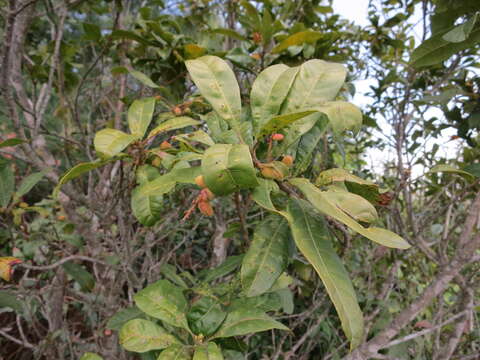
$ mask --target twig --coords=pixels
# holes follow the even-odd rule
[[[62,259],[50,265],[42,266],[37,266],[21,263],[17,265],[15,266],[17,266],[32,270],[51,270],[56,268],[69,261],[76,260],[81,260],[96,263],[103,265],[108,266],[108,264],[100,260],[99,260],[85,256],[79,255],[73,255]]]

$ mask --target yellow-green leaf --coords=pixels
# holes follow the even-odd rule
[[[300,251],[315,269],[322,281],[336,309],[341,321],[343,329],[351,343],[351,348],[355,348],[361,343],[363,335],[363,316],[361,311],[350,279],[340,259],[334,250],[331,241],[331,237],[324,219],[315,215],[312,208],[308,202],[298,199],[291,199],[288,205],[288,211],[291,230],[296,244]]]
[[[160,326],[150,321],[142,319],[136,319],[128,321],[125,325],[122,326],[119,335],[119,342],[126,350],[134,352],[143,353],[151,350],[164,349],[173,344],[178,344],[179,342],[176,338],[168,333]]]
[[[311,30],[307,30],[298,32],[288,37],[279,44],[273,48],[271,52],[275,54],[287,49],[287,48],[291,46],[300,45],[304,43],[313,43],[317,41],[322,38],[322,34],[319,32]]]
[[[134,141],[139,139],[139,136],[125,133],[119,130],[109,128],[98,131],[96,134],[94,140],[94,144],[95,150],[103,156],[108,157],[112,157],[118,154]]]
[[[369,239],[384,246],[402,249],[408,249],[410,246],[403,238],[396,234],[385,229],[374,227],[365,228],[337,206],[325,192],[318,189],[306,179],[296,178],[289,180],[293,185],[300,189],[307,199],[317,210],[326,215],[330,216],[343,223],[355,231]]]
[[[176,117],[163,122],[156,127],[149,133],[148,138],[152,137],[165,132],[182,128],[189,126],[199,125],[200,122],[192,118],[184,116]]]
[[[138,138],[142,138],[151,122],[153,115],[155,107],[155,98],[153,97],[135,100],[130,106],[128,112],[128,123],[130,132]]]

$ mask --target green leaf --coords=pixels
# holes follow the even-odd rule
[[[258,185],[255,171],[249,149],[247,145],[220,144],[216,144],[207,149],[202,160],[202,170],[207,187],[216,195],[226,195],[241,189],[253,188]]]
[[[210,282],[226,275],[230,273],[236,269],[242,262],[244,255],[238,255],[236,256],[231,256],[227,258],[224,262],[215,268],[211,269],[207,269],[203,270],[198,274],[200,278],[204,278],[201,280],[206,283]]]
[[[175,137],[176,139],[180,137],[189,142],[197,142],[205,145],[210,146],[214,145],[215,143],[212,139],[205,131],[201,130],[199,130],[186,134],[176,135]]]
[[[450,58],[452,55],[457,54],[461,51],[472,47],[480,42],[480,22],[477,22],[466,40],[458,42],[451,42],[443,38],[450,31],[454,30],[454,27],[433,36],[426,40],[415,49],[411,55],[410,60],[411,65],[418,68],[438,64]]]
[[[252,113],[254,133],[257,133],[262,126],[271,118],[279,114],[281,106],[287,95],[299,70],[299,67],[291,68],[283,64],[278,64],[269,67],[262,71],[257,77],[252,86],[250,97],[250,102]]]
[[[288,114],[279,115],[272,118],[262,127],[257,136],[259,138],[263,137],[263,136],[275,133],[282,129],[299,120],[318,111],[316,110],[310,110],[306,111]]]
[[[130,131],[134,136],[139,139],[143,137],[151,122],[153,115],[155,107],[155,98],[153,97],[135,100],[130,106],[128,112],[128,123]]]
[[[298,32],[290,36],[284,40],[270,51],[274,54],[279,53],[284,50],[291,46],[300,45],[306,43],[313,43],[319,40],[323,35],[319,32],[311,30],[304,31]]]
[[[451,30],[444,34],[442,38],[447,41],[456,43],[464,41],[468,38],[476,22],[478,17],[478,12],[475,15],[464,23],[455,27]]]
[[[85,33],[84,38],[87,40],[96,41],[100,40],[102,36],[100,27],[98,25],[90,23],[83,23],[82,25]]]
[[[192,118],[184,116],[176,117],[168,120],[162,123],[156,127],[149,133],[148,138],[152,137],[165,132],[182,128],[189,126],[199,125],[200,122]]]
[[[83,174],[95,169],[101,167],[110,162],[118,160],[118,156],[117,158],[113,158],[105,160],[97,160],[93,162],[81,163],[77,164],[72,168],[67,171],[60,179],[58,183],[53,192],[53,197],[56,198],[60,190],[61,186],[70,181],[82,175]]]
[[[0,143],[0,148],[6,147],[10,147],[18,145],[27,142],[21,139],[15,138],[10,138],[12,139],[7,139],[1,142]]]
[[[163,351],[162,352],[157,359],[158,360],[191,360],[192,358],[191,354],[188,348],[181,345],[180,345],[175,344],[170,346]]]
[[[248,38],[231,29],[225,28],[218,28],[210,30],[211,33],[214,33],[224,35],[233,38],[237,40],[244,41],[249,41]]]
[[[175,337],[169,334],[161,327],[150,321],[142,319],[135,319],[127,322],[122,328],[119,334],[119,342],[126,350],[141,353],[158,349],[164,349],[174,344],[178,344],[179,342]]]
[[[233,311],[229,312],[226,319],[216,334],[211,338],[222,338],[234,336],[239,336],[274,329],[289,330],[286,326],[276,321],[260,310],[252,307],[236,307]]]
[[[334,204],[340,209],[356,220],[369,223],[376,221],[378,218],[377,212],[374,206],[368,201],[362,197],[344,190],[340,187],[333,186],[328,190],[324,194],[332,204]]]
[[[83,291],[92,291],[95,285],[95,279],[91,273],[86,270],[83,266],[72,262],[65,262],[62,266],[67,274],[71,276],[73,279],[79,283]]]
[[[334,101],[332,102],[328,102],[316,108],[320,112],[324,113],[328,118],[333,130],[336,134],[340,134],[345,130],[351,130],[358,133],[362,123],[362,113],[358,107],[350,103],[342,101]]]
[[[5,308],[9,308],[20,314],[23,312],[23,303],[17,299],[15,295],[11,293],[6,291],[0,290],[0,309]]]
[[[368,200],[373,204],[377,204],[379,197],[379,187],[374,183],[354,175],[344,169],[338,168],[333,168],[322,172],[318,176],[315,182],[318,187],[329,185],[334,183],[343,182],[348,190],[352,193],[356,194]]]
[[[30,191],[44,176],[46,171],[41,171],[43,172],[38,172],[31,174],[23,179],[14,195],[14,199],[17,200],[19,199]]]
[[[336,309],[341,321],[343,329],[351,343],[352,349],[358,346],[362,341],[364,325],[362,313],[358,304],[353,286],[345,269],[340,259],[334,250],[331,241],[331,237],[324,219],[314,215],[311,207],[306,201],[299,199],[291,199],[288,205],[288,212],[290,216],[290,221],[291,229],[296,245],[304,256],[312,265],[321,279]]]
[[[198,335],[210,336],[212,334],[216,331],[226,318],[227,313],[223,310],[221,305],[214,299],[207,297],[203,297],[194,303],[187,314],[188,323],[192,332]]]
[[[193,81],[207,101],[211,104],[215,111],[236,131],[239,136],[241,135],[240,127],[241,105],[240,90],[234,74],[232,70],[225,61],[215,56],[204,56],[194,60],[189,60],[185,62],[188,71]]]
[[[102,360],[104,359],[100,356],[94,353],[89,352],[85,352],[80,359],[81,360]]]
[[[143,312],[135,306],[123,309],[122,309],[115,313],[108,321],[106,327],[109,329],[116,330],[116,331],[120,330],[123,325],[129,321],[143,316]]]
[[[133,214],[137,218],[139,222],[145,226],[153,226],[160,218],[163,208],[163,195],[160,193],[164,191],[167,192],[174,188],[176,182],[168,182],[163,191],[159,191],[159,194],[147,195],[142,194],[142,187],[138,187],[133,190],[131,200],[131,206]]]
[[[441,164],[433,167],[428,171],[431,173],[440,172],[455,173],[463,176],[470,180],[475,178],[475,175],[472,174],[468,172],[454,167],[449,165]]]
[[[160,88],[160,86],[156,84],[145,74],[139,71],[131,69],[129,71],[132,76],[138,80],[143,84],[148,87],[153,88]]]
[[[346,70],[344,66],[340,64],[323,61],[324,60],[313,59],[302,64],[296,77],[289,93],[282,107],[281,113],[283,114],[309,110],[314,109],[323,103],[334,99],[344,83],[346,75]]]
[[[282,218],[275,215],[270,215],[256,227],[253,240],[243,260],[241,271],[241,277],[243,289],[248,297],[256,296],[267,292],[272,286],[285,269],[288,263],[288,229],[287,222]]]
[[[188,330],[187,321],[185,315],[187,308],[187,302],[182,289],[172,284],[167,280],[160,280],[143,289],[134,296],[135,303],[140,309],[148,315],[161,320],[169,324],[177,327],[181,327]]]
[[[323,115],[319,120],[316,121],[314,126],[307,132],[300,137],[296,150],[293,173],[296,174],[300,174],[307,170],[307,169],[312,162],[312,155],[315,150],[325,131],[328,122]]]
[[[361,178],[352,174],[346,170],[341,168],[333,168],[324,171],[319,174],[315,182],[315,185],[320,186],[324,186],[329,185],[335,182],[342,182],[346,181],[353,182],[364,185],[377,185],[370,181]]]
[[[220,349],[216,343],[212,342],[207,343],[207,344],[196,347],[194,355],[193,360],[223,360],[224,358]]]
[[[14,191],[15,183],[14,174],[11,168],[9,162],[0,164],[0,207],[6,208],[9,204]]]
[[[138,135],[127,134],[119,130],[108,128],[99,131],[95,134],[94,143],[95,150],[102,156],[108,157],[112,157],[118,154],[134,141],[139,139]]]
[[[252,197],[255,202],[260,206],[264,208],[269,211],[276,213],[280,215],[285,216],[284,212],[277,210],[272,202],[270,195],[271,192],[278,192],[279,188],[275,181],[261,178],[259,178],[259,186],[254,189],[252,193]]]
[[[336,204],[332,202],[326,191],[321,191],[308,181],[307,179],[296,178],[289,180],[290,183],[300,189],[307,199],[317,210],[326,215],[330,216],[346,225],[357,232],[369,239],[384,246],[401,249],[406,249],[411,246],[402,238],[396,234],[385,229],[374,227],[365,228],[346,213],[339,208]]]
[[[175,266],[166,263],[166,264],[162,265],[160,269],[160,273],[166,277],[167,279],[171,281],[177,285],[183,287],[181,288],[187,289],[189,288],[187,284],[185,282],[176,272],[176,270]]]

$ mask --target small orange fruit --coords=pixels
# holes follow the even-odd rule
[[[200,176],[197,176],[194,180],[197,185],[201,188],[202,188],[202,189],[207,187],[206,183],[205,183],[203,175],[198,175]]]
[[[162,150],[166,150],[171,148],[173,146],[167,141],[163,141],[160,145],[160,149]]]
[[[293,157],[289,155],[287,155],[282,158],[282,162],[286,165],[290,167],[293,163]]]
[[[279,133],[276,133],[272,135],[272,140],[277,141],[282,141],[284,139],[284,135]]]
[[[212,207],[208,201],[200,201],[198,204],[198,208],[203,215],[208,216],[212,216],[214,212]]]

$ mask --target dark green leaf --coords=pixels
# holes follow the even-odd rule
[[[106,327],[109,329],[116,330],[116,331],[120,330],[123,325],[129,321],[138,318],[143,317],[143,312],[135,306],[127,308],[117,311],[108,321]]]
[[[224,321],[227,314],[219,303],[211,298],[207,297],[203,297],[194,303],[187,314],[188,323],[192,332],[198,335],[201,334],[205,336],[209,336],[215,332]]]
[[[288,238],[288,228],[287,223],[283,218],[276,215],[271,215],[256,227],[253,240],[243,260],[241,271],[242,286],[245,292],[248,297],[256,296],[264,293],[269,290],[277,279],[285,269],[288,263],[288,248],[287,244]]]

